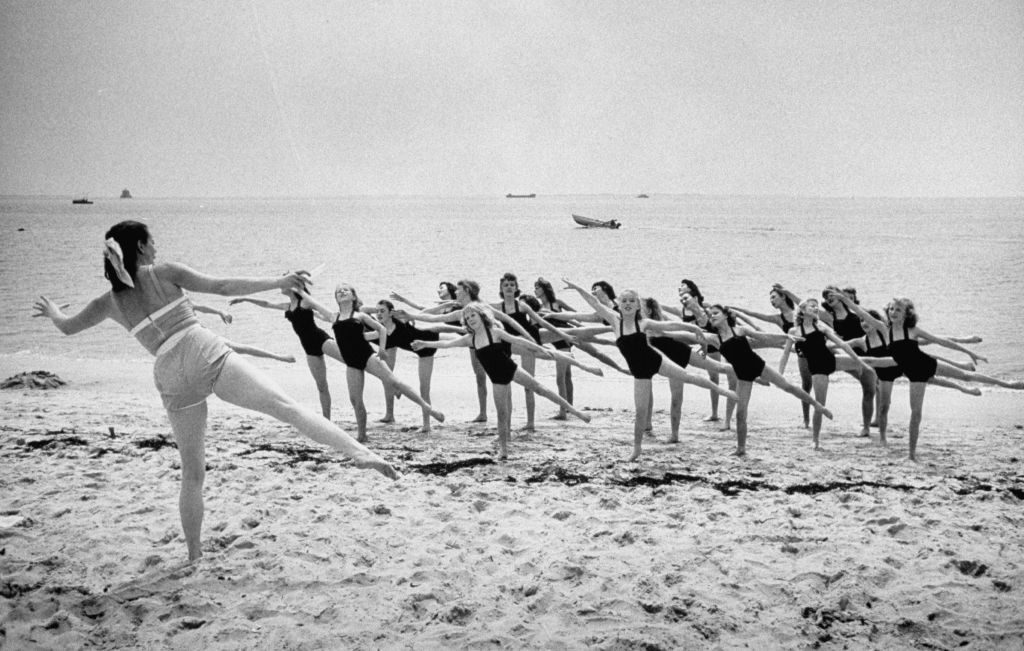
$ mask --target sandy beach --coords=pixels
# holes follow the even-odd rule
[[[429,436],[417,435],[418,409],[400,400],[395,425],[372,424],[369,443],[404,473],[397,483],[359,469],[268,418],[210,400],[203,560],[188,566],[177,511],[179,460],[147,364],[101,364],[48,360],[25,355],[8,358],[0,378],[35,369],[51,370],[69,383],[52,391],[17,389],[0,391],[0,646],[11,649],[94,648],[588,648],[615,649],[733,648],[1020,648],[1024,641],[1024,399],[1018,394],[990,389],[980,398],[929,388],[918,465],[906,461],[907,385],[897,384],[888,449],[856,436],[858,386],[839,382],[829,397],[837,419],[824,427],[824,451],[814,452],[794,400],[778,391],[755,387],[748,459],[730,458],[735,439],[706,422],[707,394],[687,388],[680,444],[667,444],[667,388],[657,386],[655,430],[639,463],[627,463],[632,437],[631,393],[627,378],[578,379],[578,403],[593,415],[593,423],[549,421],[555,408],[538,400],[538,431],[514,436],[508,462],[493,462],[494,428],[470,424],[476,404],[464,358],[443,360],[435,381],[435,403],[449,418]],[[287,390],[314,408],[315,391],[304,367],[263,364]],[[353,430],[342,373],[332,369],[335,421]],[[383,413],[379,385],[366,383],[371,422]],[[516,390],[513,428],[522,423],[521,392]],[[401,359],[399,374],[413,374],[411,359]]]

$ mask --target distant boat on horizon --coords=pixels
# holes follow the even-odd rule
[[[120,197],[122,199],[128,199],[132,198],[132,196],[130,192],[127,188],[122,190]]]
[[[506,198],[536,198],[536,193],[524,194],[514,194],[510,193],[506,195]]]
[[[637,198],[642,198],[644,199],[649,198],[649,195],[642,193],[638,195],[637,194]]]
[[[618,229],[621,227],[621,223],[614,219],[605,221],[595,219],[576,214],[572,214],[573,220],[579,225],[585,228],[599,228]]]
[[[92,205],[94,202],[90,200],[85,196],[80,197],[72,199],[72,204],[87,205]]]

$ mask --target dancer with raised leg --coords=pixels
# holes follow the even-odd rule
[[[169,418],[182,461],[179,508],[190,561],[202,556],[201,529],[204,509],[202,491],[205,478],[205,436],[207,417],[206,397],[213,394],[230,403],[272,416],[295,427],[303,434],[350,457],[357,467],[371,468],[393,479],[398,475],[386,461],[357,442],[330,421],[300,406],[271,380],[242,357],[232,352],[218,335],[200,325],[183,290],[229,296],[273,290],[301,291],[309,278],[299,271],[274,278],[225,278],[206,275],[178,262],[156,263],[156,244],[145,224],[127,220],[114,225],[105,235],[104,268],[112,289],[94,299],[79,313],[65,316],[58,304],[43,296],[36,301],[34,316],[49,318],[63,334],[72,335],[111,319],[124,327],[155,357],[154,378]]]
[[[703,387],[732,399],[738,398],[734,392],[721,388],[708,379],[689,373],[651,347],[647,338],[648,334],[658,334],[670,329],[681,329],[688,326],[681,322],[655,321],[641,318],[639,297],[635,291],[627,290],[619,294],[616,302],[617,311],[606,306],[597,297],[587,293],[583,287],[564,278],[567,287],[576,291],[600,317],[607,320],[618,337],[615,342],[626,361],[634,380],[634,400],[636,412],[634,422],[634,444],[630,462],[638,459],[642,452],[642,438],[649,419],[647,412],[651,403],[651,378],[658,375]]]

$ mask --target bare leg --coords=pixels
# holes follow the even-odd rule
[[[387,382],[383,382],[383,387],[385,396],[386,412],[384,416],[377,422],[386,423],[394,423],[394,416],[395,391],[393,386]],[[385,357],[383,361],[389,371],[393,372],[396,364],[397,348],[392,348],[385,351]]]
[[[487,377],[483,368],[480,364],[477,358],[474,350],[470,349],[469,354],[472,367],[475,376],[479,406],[479,414],[470,422],[480,422],[482,423],[487,421],[486,407],[487,403]]]
[[[887,445],[886,437],[887,431],[888,416],[891,403],[891,397],[893,386],[893,381],[880,381],[879,385],[878,396],[877,416],[879,433],[879,442],[882,446]]]
[[[408,385],[396,377],[378,357],[370,357],[366,366],[366,371],[381,380],[386,386],[390,384],[394,390],[408,397],[415,402],[422,408],[428,410],[431,417],[440,422],[444,421],[444,414],[436,410]]]
[[[648,393],[648,400],[646,410],[646,421],[643,426],[643,432],[650,435],[653,431],[653,423],[652,423],[654,403],[653,394],[653,388]]]
[[[663,356],[661,366],[658,373],[670,379],[674,379],[705,388],[712,392],[712,395],[721,395],[730,399],[736,399],[737,395],[735,392],[721,387],[714,381],[709,378],[707,379],[690,373],[667,358]]]
[[[567,412],[588,423],[591,421],[589,416],[577,410],[557,394],[541,384],[532,376],[527,373],[521,368],[517,368],[513,380],[521,385],[530,388],[537,394],[566,409]]]
[[[935,386],[940,386],[955,389],[969,395],[978,396],[982,395],[981,390],[977,387],[961,385],[954,382],[946,378],[935,376],[930,379],[928,383]]]
[[[634,379],[634,399],[636,411],[634,425],[634,446],[629,461],[635,461],[640,457],[642,449],[642,441],[645,426],[649,419],[649,406],[651,401],[652,383],[650,379]]]
[[[528,431],[535,431],[535,397],[533,391],[528,388],[525,391],[525,403],[527,415],[527,419],[523,430]],[[536,356],[532,354],[526,353],[521,356],[521,368],[532,376],[536,370]]]
[[[812,376],[812,384],[815,398],[820,404],[824,405],[826,401],[829,387],[829,376],[825,374],[816,374]],[[820,410],[815,410],[812,419],[812,436],[815,450],[820,449],[820,434],[822,423],[822,414]]]
[[[806,392],[790,383],[773,368],[766,366],[761,376],[767,377],[770,382],[776,386],[793,395],[817,409],[821,411],[823,415],[831,420],[833,417],[831,411]]]
[[[750,382],[739,380],[737,386],[736,392],[738,397],[735,416],[736,418],[736,426],[737,448],[734,454],[737,456],[742,457],[746,455],[746,447],[748,427],[748,412],[749,402],[753,384]]]
[[[418,368],[420,394],[426,402],[430,403],[430,394],[432,374],[434,363],[434,356],[419,357]],[[422,433],[428,433],[431,431],[430,414],[430,409],[422,408],[422,426],[419,431]]]
[[[306,358],[308,366],[317,388],[321,412],[324,418],[330,419],[332,403],[330,391],[329,392],[325,358],[322,356],[307,355]]]
[[[214,394],[229,403],[269,415],[296,428],[301,433],[313,440],[334,449],[351,458],[358,467],[374,469],[391,478],[397,478],[397,474],[391,466],[379,456],[355,441],[346,433],[328,420],[300,406],[296,401],[286,394],[269,378],[242,358],[232,355],[228,359],[214,387]]]
[[[278,361],[289,363],[295,363],[295,357],[291,355],[285,355],[276,353],[263,349],[245,344],[241,344],[234,342],[225,340],[225,344],[235,352],[253,357],[272,359]]]
[[[711,407],[711,414],[703,420],[707,422],[714,422],[719,420],[718,412],[719,394],[713,390],[710,395]],[[708,376],[711,383],[717,385],[719,380],[719,372],[709,369]],[[708,353],[707,358],[716,361],[720,362],[721,358],[721,354],[717,352],[713,353]]]
[[[565,361],[556,361],[556,383],[558,392],[561,397],[571,404],[571,380],[569,374],[570,367]],[[560,407],[558,414],[553,418],[556,420],[567,420],[567,414],[564,408]]]
[[[670,379],[669,383],[671,399],[670,410],[670,423],[671,433],[668,442],[673,443],[678,442],[679,438],[679,431],[681,419],[681,409],[683,401],[683,391],[685,383],[676,379]]]
[[[722,431],[728,431],[730,428],[735,407],[735,400],[727,397],[725,417],[722,427],[719,429]],[[730,390],[735,393],[738,381],[734,373],[727,375],[727,385]]]
[[[974,371],[966,371],[948,364],[942,361],[938,361],[936,375],[944,376],[963,381],[984,383],[1010,389],[1024,389],[1024,381],[1016,381],[1012,382],[1006,381]]]
[[[497,419],[498,441],[498,457],[501,461],[508,458],[508,444],[510,439],[511,421],[511,414],[510,403],[511,387],[507,384],[493,384],[493,397]]]
[[[806,395],[812,390],[812,377],[806,359],[798,355],[798,369],[801,380],[801,387]],[[805,429],[810,428],[810,417],[809,406],[807,402],[801,403],[803,422]]]
[[[877,377],[874,371],[869,372],[862,368],[857,360],[847,357],[837,356],[836,361],[837,370],[845,371],[854,377],[860,382],[862,390],[861,410],[862,420],[861,436],[866,437],[870,436],[870,426],[874,412]]]
[[[917,461],[916,454],[916,449],[919,437],[925,391],[927,387],[927,382],[910,382],[910,400],[911,414],[908,434],[909,442],[909,459],[913,461]]]
[[[351,367],[346,366],[346,376],[350,402],[353,408],[357,425],[357,441],[364,444],[367,440],[367,414],[363,398],[365,375],[364,371]]]
[[[205,476],[205,458],[204,443],[207,415],[207,406],[205,402],[179,411],[167,411],[181,460],[181,484],[179,498],[179,512],[190,561],[197,559],[202,556],[201,543],[201,530],[204,512],[203,487]]]
[[[976,371],[976,364],[972,361],[963,362],[950,359],[946,357],[941,357],[937,355],[931,355],[937,360],[957,368],[968,371]]]

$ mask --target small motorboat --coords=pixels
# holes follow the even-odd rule
[[[508,193],[505,197],[511,199],[516,198],[521,199],[536,198],[536,193],[524,194],[516,194]]]
[[[72,204],[87,205],[92,205],[94,202],[90,200],[86,197],[81,197],[79,198],[75,198],[72,200]]]
[[[604,221],[594,219],[575,214],[571,214],[573,219],[578,224],[586,228],[602,228],[617,229],[621,227],[621,224],[615,219]]]

